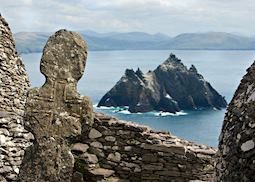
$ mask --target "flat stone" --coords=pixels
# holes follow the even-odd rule
[[[96,164],[98,161],[98,159],[96,155],[92,154],[91,154],[86,153],[82,155],[81,158],[81,159],[85,160],[88,164]]]
[[[6,139],[5,135],[0,135],[0,145],[4,145],[6,141]]]
[[[120,162],[121,158],[121,154],[117,152],[113,153],[110,153],[107,158],[107,160],[109,160],[115,162]]]
[[[84,153],[88,150],[89,146],[86,144],[81,143],[77,143],[75,144],[74,144],[71,150],[74,151],[75,151],[79,152]]]
[[[168,152],[175,153],[183,155],[187,152],[186,151],[184,147],[185,146],[172,145],[168,144],[170,145],[153,144],[142,144],[141,147],[148,150],[153,150],[157,151]]]
[[[23,135],[26,140],[31,141],[29,140],[34,140],[34,137],[32,133],[27,133]]]
[[[145,170],[154,171],[159,171],[163,169],[163,164],[161,163],[151,163],[149,164],[145,164],[141,167]]]
[[[116,138],[112,136],[106,136],[105,139],[106,141],[113,142],[117,139]]]
[[[124,149],[126,151],[131,151],[132,150],[132,146],[125,146]]]
[[[92,128],[89,133],[89,138],[92,139],[100,138],[102,135],[102,133],[101,133],[97,130],[93,128]]]
[[[90,173],[96,176],[101,176],[105,178],[109,177],[115,173],[115,171],[107,169],[101,168],[96,168],[98,169],[91,170]]]
[[[12,167],[8,166],[2,166],[2,168],[0,168],[0,172],[1,174],[6,173],[7,173],[13,170]]]
[[[107,180],[110,182],[130,182],[130,180],[117,178],[118,177],[111,177]]]
[[[96,148],[103,148],[103,147],[102,143],[98,142],[93,142],[89,145]]]
[[[253,140],[249,140],[247,141],[241,145],[241,150],[244,152],[248,151],[254,148],[255,146],[255,144]]]

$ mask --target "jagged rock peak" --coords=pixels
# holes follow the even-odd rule
[[[197,73],[198,72],[195,66],[192,64],[189,70],[191,72]]]
[[[183,71],[187,71],[187,68],[182,62],[175,54],[171,53],[168,59],[163,62],[163,63],[158,66],[158,69],[164,70],[166,71],[170,69],[179,69]]]
[[[136,72],[132,69],[126,69],[125,71],[125,75],[129,76],[130,75],[134,75],[135,73]]]
[[[171,53],[169,56],[169,58],[165,61],[167,62],[178,63],[182,63],[182,62],[175,54]]]
[[[198,74],[195,66],[192,66],[190,70],[173,54],[170,54],[170,57],[153,71],[144,74],[140,71],[126,70],[125,76],[121,78],[119,82],[100,100],[98,106],[129,106],[129,111],[134,112],[148,112],[154,110],[172,112],[177,112],[183,109],[189,109],[217,107],[216,108],[226,107],[226,101],[210,84],[203,79],[202,75]]]
[[[217,173],[217,181],[255,181],[255,171],[254,167],[255,155],[254,156],[255,148],[255,93],[255,61],[248,70],[247,68],[247,74],[243,78],[231,102],[228,107],[228,111],[225,116],[221,134],[219,138],[219,143],[218,162],[216,167]]]

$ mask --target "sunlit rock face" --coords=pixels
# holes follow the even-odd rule
[[[247,71],[247,74],[243,78],[230,104],[229,103],[228,111],[225,117],[223,125],[221,134],[219,140],[219,150],[218,155],[219,159],[216,167],[217,173],[217,181],[255,181],[255,61]]]
[[[188,69],[174,54],[170,54],[169,58],[155,69],[154,71],[150,71],[145,74],[139,69],[136,71],[127,69],[124,75],[109,92],[107,92],[99,102],[98,106],[106,106],[121,107],[128,106],[130,112],[147,112],[155,110],[158,111],[163,111],[175,113],[181,110],[189,109],[210,108],[219,108],[226,107],[227,104],[224,98],[204,79],[202,75],[198,73],[194,65],[193,65]]]
[[[0,155],[0,181],[15,181],[19,172],[19,168],[21,164],[24,153],[25,148],[32,143],[29,141],[33,139],[33,135],[25,130],[23,126],[23,117],[26,98],[27,91],[29,86],[29,82],[27,74],[24,66],[21,60],[16,51],[15,45],[10,28],[4,18],[0,14]]]

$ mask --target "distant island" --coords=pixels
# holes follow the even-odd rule
[[[79,33],[83,36],[88,43],[90,51],[109,50],[255,50],[255,37],[246,37],[228,33],[220,32],[194,33],[188,33],[177,35],[179,36],[171,37],[161,33],[154,34],[150,34],[142,32],[134,32],[120,33],[116,32],[106,33],[99,33],[91,31],[80,31]],[[25,53],[42,52],[43,47],[51,34],[51,32],[21,32],[14,35],[16,43],[18,52],[21,53]]]
[[[135,71],[131,69],[127,69],[124,76],[120,79],[112,89],[103,96],[98,105],[98,107],[103,106],[112,107],[126,107],[130,112],[135,113],[139,112],[160,111],[175,113],[184,110],[206,108],[221,108],[226,107],[227,103],[223,97],[206,81],[193,65],[188,69],[174,54],[170,54],[169,58],[155,69],[154,71],[150,71],[145,74],[139,69]]]

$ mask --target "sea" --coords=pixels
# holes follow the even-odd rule
[[[159,131],[168,131],[173,135],[195,142],[208,145],[216,148],[218,144],[218,139],[226,111],[226,109],[216,110],[218,109],[196,110],[185,110],[175,114],[155,112],[132,114],[125,110],[121,112],[119,108],[97,108],[96,106],[102,96],[114,86],[124,73],[127,68],[136,70],[138,67],[145,73],[150,70],[154,70],[156,67],[167,59],[171,53],[175,54],[188,68],[193,64],[204,77],[221,95],[225,96],[227,103],[231,101],[232,97],[248,67],[252,64],[255,57],[255,51],[229,51],[185,50],[123,50],[119,51],[89,51],[85,72],[78,84],[78,90],[83,95],[89,96],[93,103],[95,111],[105,113],[119,118],[120,119],[130,121],[148,126],[153,129]],[[41,53],[32,53],[30,54],[22,54],[21,56],[28,72],[32,87],[41,87],[45,81],[44,76],[39,72]]]

